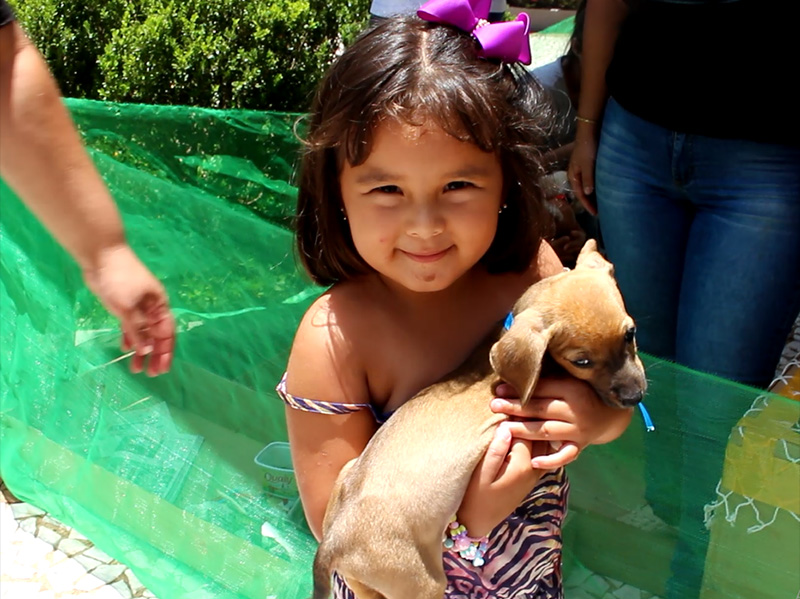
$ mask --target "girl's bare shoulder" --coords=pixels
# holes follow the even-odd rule
[[[369,318],[369,302],[364,302],[363,295],[359,301],[359,286],[343,283],[332,287],[315,300],[305,313],[296,331],[287,367],[287,386],[292,394],[330,401],[357,403],[369,402],[369,393],[366,382],[364,351],[361,342],[368,328],[363,321]]]

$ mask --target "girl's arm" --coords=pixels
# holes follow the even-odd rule
[[[461,504],[456,515],[458,522],[466,527],[469,535],[473,537],[487,536],[492,530],[513,512],[536,485],[545,471],[532,466],[532,460],[537,456],[546,455],[550,444],[542,441],[532,442],[528,440],[514,437],[507,423],[501,423],[483,458],[474,471]]]
[[[605,405],[587,383],[566,376],[542,379],[537,387],[533,398],[524,409],[517,400],[497,399],[492,400],[492,410],[509,416],[509,420],[500,424],[489,448],[473,474],[457,515],[458,521],[466,527],[471,537],[486,536],[511,513],[533,489],[545,471],[556,469],[574,460],[586,445],[607,443],[619,437],[629,424],[633,410],[612,408]],[[516,395],[508,384],[498,389],[498,395]],[[562,442],[562,447],[554,453],[550,443],[555,441]]]
[[[577,114],[575,145],[570,159],[569,170],[569,180],[577,197],[590,213],[597,214],[596,207],[593,200],[588,197],[594,193],[594,171],[600,123],[607,98],[606,72],[611,61],[621,25],[628,13],[628,6],[624,0],[587,0],[583,36],[583,48],[581,60],[581,83]]]
[[[286,415],[293,465],[300,495],[309,527],[317,540],[321,539],[323,519],[334,483],[343,466],[349,461],[359,456],[377,429],[377,425],[371,411],[364,409],[345,415],[332,415],[307,412],[287,407]],[[369,396],[360,362],[350,345],[344,342],[333,313],[328,303],[328,296],[323,296],[309,310],[298,328],[287,367],[287,390],[294,396],[342,403],[369,404]]]
[[[530,492],[544,473],[544,469],[534,468],[532,464],[533,457],[546,455],[550,450],[549,443],[541,440],[535,441],[513,436],[509,423],[501,423],[492,442],[473,474],[457,514],[458,521],[466,527],[472,537],[486,536],[511,513]],[[563,265],[553,249],[546,241],[542,241],[530,271],[535,281],[563,271]]]
[[[286,412],[293,464],[301,500],[309,527],[317,540],[321,540],[323,519],[334,483],[343,466],[349,461],[359,456],[375,431],[375,421],[370,411],[364,410],[348,415],[333,415],[309,413],[287,407]]]

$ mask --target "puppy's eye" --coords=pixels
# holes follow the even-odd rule
[[[591,360],[587,358],[581,358],[576,360],[570,361],[573,365],[579,368],[589,368],[593,366],[593,364]]]
[[[636,328],[635,326],[628,329],[625,334],[625,341],[626,343],[630,343],[634,341],[636,332]]]

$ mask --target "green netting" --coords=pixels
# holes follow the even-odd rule
[[[551,34],[563,34],[572,35],[574,28],[574,24],[575,20],[574,16],[572,16],[557,22],[542,30],[538,33]]]
[[[280,455],[269,470],[254,459],[265,446],[286,441],[283,407],[272,390],[282,374],[293,332],[308,303],[319,293],[298,271],[287,226],[294,196],[289,181],[298,145],[292,132],[295,115],[122,105],[69,100],[68,105],[120,207],[132,246],[169,290],[180,330],[173,371],[156,379],[129,374],[120,354],[116,324],[82,285],[77,267],[4,186],[0,216],[0,365],[2,380],[0,474],[12,492],[79,530],[110,555],[125,562],[160,599],[304,597],[310,593],[310,566],[315,544],[305,526]],[[665,597],[667,587],[689,589],[692,569],[703,572],[702,599],[793,599],[800,589],[800,404],[686,370],[658,360],[647,359],[650,390],[647,401],[658,430],[647,434],[638,419],[617,443],[588,449],[570,469],[573,489],[564,537],[566,577],[585,591],[597,591],[598,579],[582,575],[590,570]],[[673,407],[686,397],[738,407],[737,425],[700,422],[683,430]],[[679,538],[690,544],[690,561],[673,563]],[[689,481],[681,464],[699,464]]]

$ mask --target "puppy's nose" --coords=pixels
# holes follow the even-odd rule
[[[643,390],[621,390],[618,394],[619,400],[622,405],[626,407],[633,407],[642,401],[644,394]]]

